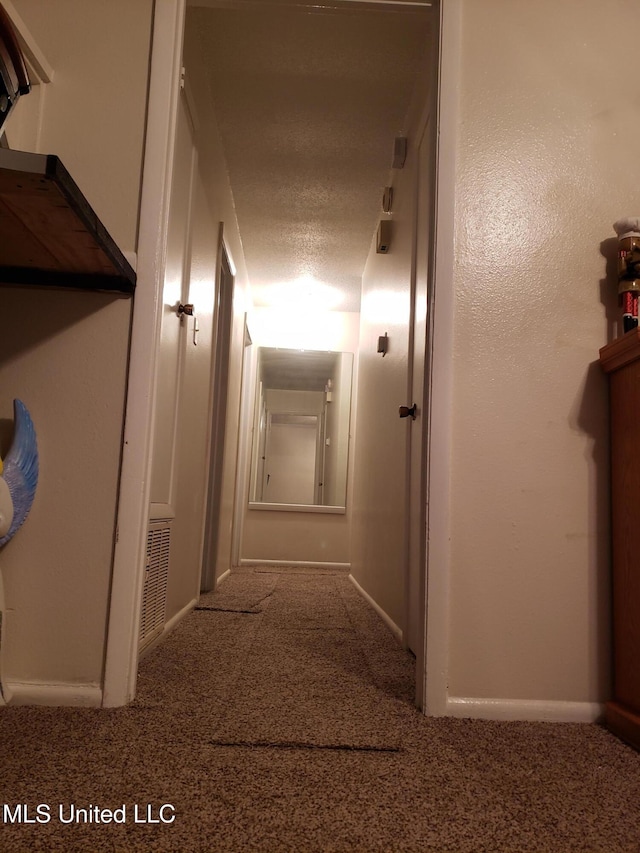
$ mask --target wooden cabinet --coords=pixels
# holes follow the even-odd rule
[[[613,699],[606,705],[606,722],[611,731],[640,750],[640,330],[636,329],[603,348],[600,352],[601,367],[609,374],[610,390],[612,529],[613,565]]]

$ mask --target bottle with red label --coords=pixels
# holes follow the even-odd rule
[[[629,217],[618,221],[612,225],[618,236],[618,293],[621,299],[623,312],[623,329],[625,333],[638,327],[638,299],[640,292],[640,217]]]

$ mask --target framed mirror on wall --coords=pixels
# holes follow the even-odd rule
[[[345,513],[346,500],[353,357],[351,353],[259,347],[258,356],[249,509]]]

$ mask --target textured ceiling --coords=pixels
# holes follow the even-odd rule
[[[389,180],[394,137],[401,135],[417,74],[424,74],[430,15],[429,8],[348,4],[340,8],[302,8],[280,3],[207,2],[205,7],[189,6],[188,26],[196,26],[210,75],[209,84],[224,148],[255,305],[274,305],[282,298],[289,303],[298,294],[320,290],[336,297],[327,307],[351,311],[359,310],[361,274],[380,215],[381,192]]]
[[[325,391],[328,378],[334,375],[340,354],[333,352],[311,351],[305,351],[260,347],[260,377],[265,387],[270,389],[316,391]]]

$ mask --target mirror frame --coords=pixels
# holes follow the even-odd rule
[[[351,431],[354,371],[355,357],[353,353],[333,350],[309,350],[281,347],[258,347],[255,379],[250,468],[248,510],[297,512],[346,515],[349,462],[351,447]],[[344,455],[344,502],[338,505],[298,503],[279,503],[271,501],[260,501],[253,499],[256,493],[259,474],[257,467],[260,405],[263,399],[263,390],[261,368],[262,350],[294,354],[315,353],[331,354],[337,356],[350,356],[350,363],[348,389],[346,421],[346,451]]]

